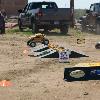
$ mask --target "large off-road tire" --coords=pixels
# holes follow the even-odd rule
[[[18,20],[18,26],[20,31],[23,31],[22,23],[21,20]]]
[[[88,23],[86,19],[87,18],[83,18],[83,20],[81,22],[81,31],[83,32],[87,32],[88,30],[88,26],[87,28]]]
[[[27,46],[30,46],[30,44],[32,41],[33,40],[28,40],[27,42]]]
[[[39,30],[37,25],[34,23],[32,23],[32,32],[33,34],[38,33]]]
[[[100,34],[100,24],[98,22],[96,25],[96,34]]]
[[[44,45],[48,45],[49,44],[49,40],[48,39],[44,39],[43,43]]]
[[[68,32],[68,27],[66,26],[62,26],[60,29],[61,33],[63,34],[67,34]]]

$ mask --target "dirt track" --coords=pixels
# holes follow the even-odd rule
[[[70,59],[70,63],[68,64],[59,63],[58,59],[41,59],[27,56],[26,54],[23,54],[23,52],[26,48],[26,42],[28,37],[24,35],[16,34],[7,34],[3,36],[0,36],[0,80],[4,80],[5,79],[10,80],[13,84],[13,86],[9,87],[0,87],[0,100],[99,100],[100,98],[100,81],[93,81],[75,82],[71,82],[73,83],[63,81],[63,73],[65,67],[71,66],[76,64],[80,62],[90,62],[99,61],[100,63],[100,50],[96,50],[94,46],[97,41],[100,41],[100,35],[93,35],[88,34],[85,38],[86,39],[86,43],[82,45],[80,45],[76,44],[76,37],[74,36],[56,36],[50,35],[46,36],[50,39],[50,41],[60,45],[63,44],[63,46],[71,48],[79,51],[83,51],[85,54],[89,55],[89,57],[83,58],[72,58]]]

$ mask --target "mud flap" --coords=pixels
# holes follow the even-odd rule
[[[80,67],[66,68],[64,70],[64,80],[67,81],[80,81],[93,80],[100,80],[100,66],[97,66],[93,67]]]

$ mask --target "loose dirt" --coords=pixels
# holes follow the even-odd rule
[[[100,41],[100,35],[86,34],[85,37],[86,41],[85,44],[77,44],[76,41],[77,37],[76,36],[72,34],[68,36],[56,36],[52,34],[46,36],[50,40],[50,42],[78,51],[81,51],[90,57],[80,58],[72,58],[70,59],[70,63],[59,63],[59,62],[58,58],[54,59],[47,58],[42,58],[42,59],[35,57],[31,57],[26,54],[22,52],[27,48],[26,43],[28,36],[24,35],[16,34],[6,34],[2,36],[0,36],[0,79],[1,81],[6,79],[7,80],[11,81],[13,85],[9,87],[0,87],[0,100],[99,100],[100,98],[100,82],[99,80],[93,81],[95,80],[90,81],[76,82],[66,82],[63,80],[64,68],[66,67],[70,67],[81,62],[100,62],[100,50],[96,50],[95,47],[96,42]]]

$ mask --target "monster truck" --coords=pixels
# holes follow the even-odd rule
[[[29,37],[29,39],[27,43],[27,45],[31,47],[35,47],[36,45],[36,43],[41,43],[45,45],[48,45],[49,43],[49,41],[46,37],[45,39],[45,35],[40,33],[37,34],[36,34],[33,36]]]

